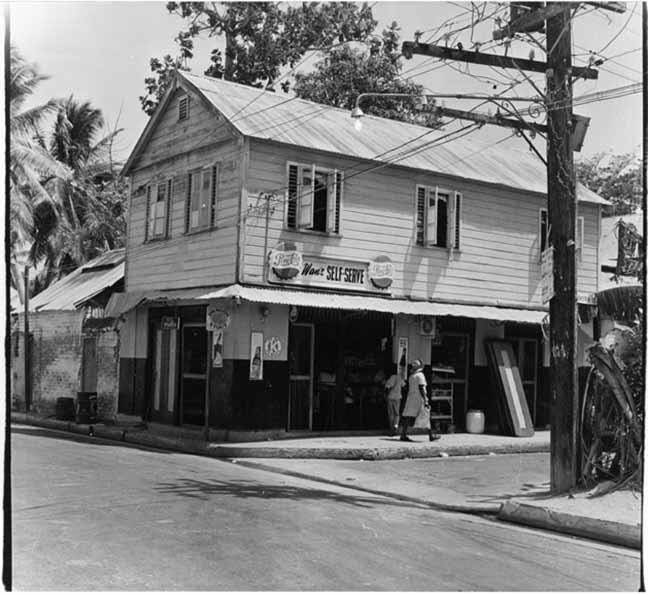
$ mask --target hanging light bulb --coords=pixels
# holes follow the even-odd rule
[[[354,122],[354,129],[359,132],[362,130],[362,126],[363,126],[362,122],[360,118],[356,118]]]

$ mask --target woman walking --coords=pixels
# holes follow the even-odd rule
[[[423,408],[429,409],[427,391],[427,383],[423,371],[423,365],[421,361],[417,359],[412,362],[412,372],[409,378],[409,388],[405,403],[401,417],[401,441],[412,441],[407,435],[408,428],[413,425],[415,420]],[[433,434],[430,429],[429,436],[430,441],[437,440],[440,436]]]

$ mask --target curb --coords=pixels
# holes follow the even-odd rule
[[[325,478],[321,476],[317,475],[282,469],[261,463],[249,461],[245,461],[230,460],[229,462],[245,467],[318,482],[372,494],[402,501],[424,505],[437,510],[470,514],[494,514],[498,512],[500,508],[501,504],[483,504],[479,505],[459,504],[449,504],[431,500],[409,496],[394,492],[363,487],[356,485],[349,485],[349,483]]]
[[[243,447],[223,445],[208,446],[209,455],[219,458],[265,458],[310,459],[369,460],[390,460],[440,457],[447,456],[468,456],[496,454],[540,453],[549,452],[549,444],[503,445],[490,447],[478,446],[453,446],[445,447],[437,442],[434,446],[408,447],[394,447],[389,449],[336,447],[328,448],[318,448],[306,447],[294,448],[277,446],[267,447]]]
[[[641,549],[641,526],[580,516],[549,509],[544,507],[525,504],[510,499],[502,505],[497,516],[498,519],[548,530],[583,537],[636,549]]]

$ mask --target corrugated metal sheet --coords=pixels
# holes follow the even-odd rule
[[[154,290],[131,292],[124,292],[114,293],[110,298],[105,309],[105,316],[113,318],[130,310],[144,303],[172,303],[184,300],[205,300],[210,299],[205,296],[218,290],[215,288],[193,288],[191,289],[165,290]]]
[[[548,312],[539,310],[522,310],[492,306],[480,306],[413,301],[356,295],[341,295],[318,292],[306,292],[232,285],[213,292],[202,295],[200,299],[217,299],[237,297],[252,302],[336,309],[370,311],[400,314],[467,317],[481,319],[519,322],[540,323]]]
[[[361,131],[355,130],[348,111],[209,77],[179,72],[179,76],[190,83],[244,135],[379,162],[391,162],[407,151],[407,156],[398,161],[398,165],[546,194],[546,169],[537,158],[528,151],[520,151],[508,148],[504,142],[495,147],[484,142],[475,134],[412,154],[417,149],[448,132],[372,116],[363,116]],[[579,184],[577,188],[578,200],[600,204],[608,204],[605,200]],[[399,150],[392,150],[402,145],[406,146]],[[421,140],[413,140],[425,133]]]
[[[30,299],[30,310],[75,310],[85,302],[120,281],[124,276],[124,250],[116,250],[101,256],[86,264],[50,286],[42,292]],[[103,262],[102,268],[93,271],[97,261]],[[106,268],[108,262],[114,265],[110,268]]]

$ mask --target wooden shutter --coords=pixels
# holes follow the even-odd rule
[[[330,233],[336,233],[336,215],[338,211],[337,170],[336,170],[327,174],[327,203],[326,226],[326,231]]]
[[[426,202],[426,189],[422,186],[417,186],[416,211],[416,243],[419,245],[425,245],[425,224]]]
[[[299,168],[295,165],[288,165],[288,194],[287,201],[286,224],[288,228],[295,228],[297,219],[297,200],[299,188]]]
[[[192,194],[192,175],[190,172],[187,176],[187,184],[185,196],[185,232],[189,232],[190,228],[191,198]]]
[[[336,172],[336,184],[335,191],[336,189],[335,200],[336,207],[335,214],[335,233],[340,233],[340,219],[341,209],[342,191],[343,177],[341,172]]]
[[[173,191],[174,179],[168,179],[167,188],[167,206],[166,210],[165,233],[165,237],[170,237],[171,231],[172,208],[173,204]]]
[[[298,226],[301,228],[313,228],[314,204],[315,180],[315,166],[313,165],[310,171],[306,168],[301,168],[301,180],[298,205]]]
[[[548,242],[548,214],[547,209],[542,208],[539,212],[539,236],[540,256],[544,250],[546,250]]]
[[[430,188],[427,192],[426,209],[426,235],[427,245],[432,246],[437,245],[437,231],[438,209],[438,188],[435,188],[433,194]]]
[[[210,214],[209,227],[212,228],[215,226],[216,218],[217,196],[218,170],[218,166],[216,165],[211,168],[211,191],[210,210]]]
[[[577,254],[579,260],[583,260],[584,236],[584,217],[581,216],[576,218],[576,238],[575,238]]]
[[[145,241],[147,241],[151,235],[152,227],[151,206],[151,187],[152,186],[148,185],[146,191],[145,219]]]
[[[454,195],[454,234],[450,238],[450,242],[454,242],[454,249],[460,249],[460,239],[461,217],[461,208],[462,196],[460,192],[455,192]]]

